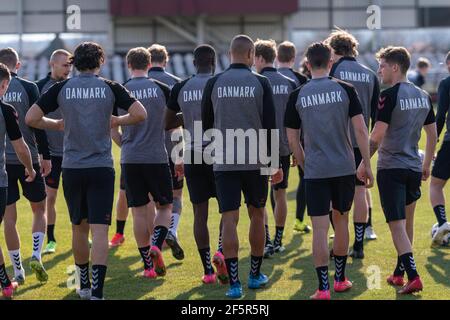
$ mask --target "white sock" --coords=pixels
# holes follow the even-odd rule
[[[40,232],[36,232],[32,234],[33,239],[33,243],[32,248],[33,248],[32,257],[34,257],[41,261],[41,252],[45,236],[45,233]]]
[[[14,273],[15,277],[19,276],[20,275],[24,276],[24,270],[22,266],[22,261],[20,251],[20,249],[16,249],[18,250],[13,250],[9,251],[9,253],[10,259],[14,269]]]
[[[170,222],[170,227],[169,231],[176,236],[177,236],[177,232],[180,216],[180,214],[176,213],[172,213],[171,224]]]

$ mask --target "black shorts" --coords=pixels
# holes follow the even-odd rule
[[[101,167],[97,168],[69,169],[63,167],[62,172],[64,194],[72,224],[77,225],[81,224],[82,220],[87,219],[88,224],[93,224],[110,225],[114,196],[114,190],[115,172],[113,168]]]
[[[175,166],[173,162],[169,156],[169,163],[171,176],[172,180],[173,190],[178,190],[183,188],[184,184],[183,179],[180,179],[179,181],[178,177],[175,176]]]
[[[58,189],[59,187],[60,180],[62,169],[62,162],[63,158],[59,157],[51,156],[51,160],[52,168],[50,174],[46,177],[45,178],[45,182],[47,186],[54,189]]]
[[[173,195],[170,170],[168,164],[122,164],[121,167],[125,182],[125,189],[128,203],[128,207],[140,207],[150,203],[149,193],[151,194],[154,201],[160,205],[165,205],[173,203]]]
[[[184,164],[184,172],[186,179],[188,189],[191,202],[194,204],[199,204],[207,201],[211,198],[216,197],[216,190],[214,174],[212,165],[204,164]]]
[[[346,176],[318,179],[305,179],[306,203],[309,216],[321,216],[328,215],[330,210],[330,202],[333,209],[343,213],[350,211],[353,201],[355,190],[355,175],[349,175]]]
[[[356,169],[357,169],[362,161],[362,156],[360,151],[359,148],[354,148],[354,153],[355,163]],[[355,177],[355,182],[356,186],[365,186],[365,183],[357,178],[356,174]]]
[[[40,168],[39,164],[32,164],[36,172],[36,176],[33,182],[29,183],[25,181],[25,167],[20,164],[6,164],[6,170],[8,174],[8,193],[7,206],[16,203],[20,198],[20,194],[19,190],[18,181],[20,182],[22,189],[23,194],[25,198],[31,202],[40,202],[45,200],[46,196],[45,185],[44,180],[40,173]]]
[[[6,207],[7,199],[7,192],[8,188],[6,187],[0,187],[0,223],[1,225],[4,216]]]
[[[220,213],[239,209],[241,201],[241,190],[244,195],[246,206],[252,206],[256,208],[263,208],[266,204],[268,193],[268,176],[261,174],[260,170],[254,170],[250,171],[214,171],[217,196]]]
[[[444,141],[440,149],[434,162],[434,165],[432,171],[432,176],[439,179],[446,180],[450,179],[450,141]]]
[[[377,171],[377,182],[380,196],[380,200],[385,216],[387,222],[402,220],[406,218],[405,207],[418,200],[421,196],[421,192],[420,188],[421,184],[422,173],[413,171],[408,169],[382,169]]]
[[[283,179],[280,183],[273,185],[273,189],[276,190],[283,189],[287,189],[288,187],[288,182],[290,166],[290,156],[281,156],[280,159],[281,167],[283,171]]]

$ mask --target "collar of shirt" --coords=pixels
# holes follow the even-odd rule
[[[97,77],[99,76],[95,74],[90,72],[80,72],[79,75],[79,77]]]
[[[230,63],[230,68],[235,69],[245,69],[252,70],[248,66],[242,63],[232,63],[231,65]]]
[[[265,67],[261,70],[260,74],[261,72],[261,74],[267,71],[270,72],[277,72],[277,69],[273,67]]]
[[[11,77],[17,77],[18,76],[17,73],[11,71],[11,73],[10,71]]]
[[[195,75],[195,76],[200,77],[209,77],[213,75],[210,73],[198,73],[196,74]]]
[[[312,78],[309,80],[318,81],[326,79],[328,80],[333,78],[332,77],[328,75],[324,76],[323,76],[315,78]]]
[[[341,60],[346,61],[356,61],[356,58],[354,57],[345,56],[341,58]]]
[[[155,71],[164,72],[164,69],[161,67],[152,67],[148,70],[151,71]]]

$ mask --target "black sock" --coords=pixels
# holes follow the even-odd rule
[[[54,234],[54,230],[55,226],[54,224],[50,225],[51,224],[47,225],[47,238],[49,243],[51,241],[56,242],[56,240]]]
[[[333,213],[331,209],[329,212],[329,217],[331,225],[334,231],[333,215]]]
[[[284,227],[278,227],[277,225],[276,230],[274,242],[274,246],[280,246],[282,245],[282,241],[284,229]]]
[[[201,260],[203,265],[204,270],[204,274],[210,274],[214,273],[211,263],[210,249],[208,246],[207,248],[201,249],[198,250],[200,255]]]
[[[405,272],[405,269],[402,263],[402,261],[400,257],[398,255],[397,259],[397,263],[396,267],[394,271],[394,276],[399,276],[403,277]]]
[[[251,255],[251,266],[250,275],[254,277],[255,277],[259,276],[260,272],[261,264],[262,266],[263,256],[259,257]]]
[[[410,252],[411,253],[406,253],[400,256],[400,258],[407,274],[408,278],[408,280],[412,280],[418,276],[417,270],[416,269],[416,265],[413,256],[414,255]]]
[[[145,246],[147,247],[138,248],[144,264],[144,269],[147,270],[153,268],[152,260],[150,257],[150,246]]]
[[[124,230],[126,222],[126,220],[116,220],[116,233],[123,235],[124,234]]]
[[[302,171],[299,166],[299,176],[300,176],[298,188],[296,194],[296,218],[303,222],[306,209],[306,200],[305,185],[303,176]]]
[[[368,221],[366,225],[366,228],[370,226],[371,228],[372,224],[372,207],[368,207]]]
[[[358,250],[358,251],[363,249],[363,243],[365,227],[366,224],[364,223],[354,223],[355,236],[353,248],[354,250]]]
[[[103,265],[93,265],[92,268],[92,296],[101,299],[103,298],[103,291],[105,276],[106,276],[107,266]]]
[[[271,244],[270,234],[268,225],[266,223],[265,228],[265,235],[266,233],[265,240],[265,245],[269,244],[269,243]]]
[[[238,272],[238,259],[236,256],[235,258],[231,258],[225,259],[226,267],[227,265],[227,270],[229,275],[230,285],[232,285],[236,283],[240,283]]]
[[[347,256],[336,256],[335,254],[334,258],[335,262],[335,277],[334,275],[335,280],[340,282],[345,280],[345,269],[347,260]]]
[[[89,277],[89,263],[85,263],[87,264],[76,264],[76,265],[78,268],[80,279],[80,289],[87,289],[91,288],[91,285]]]
[[[0,284],[2,288],[10,287],[11,283],[6,271],[5,264],[1,264],[3,265],[0,265]]]
[[[320,266],[322,267],[317,267],[316,270],[319,281],[319,290],[323,291],[324,290],[329,290],[328,271],[328,266]]]
[[[168,228],[164,226],[156,226],[154,229],[153,235],[152,238],[152,244],[156,246],[161,250],[162,248],[163,243],[166,237],[168,232]]]
[[[433,209],[438,222],[439,227],[446,223],[447,221],[446,216],[445,209],[444,205],[438,205],[433,208]]]

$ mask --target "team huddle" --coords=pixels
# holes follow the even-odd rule
[[[441,246],[450,235],[450,225],[446,219],[443,188],[450,175],[450,76],[441,82],[438,91],[438,111],[436,117],[429,94],[406,79],[411,60],[409,52],[403,47],[385,47],[376,54],[379,64],[378,75],[386,89],[381,91],[377,74],[356,61],[358,42],[349,32],[337,29],[322,42],[313,43],[306,49],[301,73],[293,70],[296,54],[296,47],[287,41],[278,45],[272,40],[253,40],[245,35],[234,36],[229,49],[230,67],[216,75],[216,51],[211,45],[200,45],[193,52],[196,73],[183,81],[165,71],[169,53],[160,45],[132,48],[125,57],[131,78],[122,84],[98,76],[106,55],[100,45],[92,42],[80,43],[72,54],[64,50],[55,50],[50,59],[51,72],[36,84],[16,76],[21,61],[13,48],[0,49],[0,223],[4,224],[6,244],[14,271],[14,278],[8,276],[0,248],[0,280],[3,296],[10,299],[25,278],[16,223],[17,217],[16,203],[20,198],[18,181],[33,213],[31,269],[41,283],[49,278],[40,255],[54,253],[58,247],[54,233],[56,218],[55,206],[61,177],[64,196],[72,226],[72,251],[79,278],[77,293],[81,299],[102,300],[109,248],[119,246],[125,241],[124,229],[130,207],[133,218],[133,232],[143,265],[142,277],[152,279],[167,275],[162,249],[167,244],[176,260],[183,260],[185,255],[178,239],[177,229],[181,215],[184,177],[194,212],[193,234],[203,268],[202,283],[230,285],[226,297],[239,298],[244,295],[239,273],[239,238],[237,230],[242,193],[247,206],[249,218],[250,267],[247,285],[249,289],[262,289],[270,280],[261,270],[263,260],[284,251],[283,238],[287,214],[287,191],[290,168],[298,167],[297,209],[294,230],[307,233],[312,230],[312,253],[319,286],[310,299],[330,300],[329,259],[335,259],[333,290],[337,293],[351,289],[353,285],[345,273],[347,257],[364,259],[364,238],[377,239],[371,224],[371,187],[377,182],[382,207],[398,258],[387,283],[399,287],[399,294],[410,294],[424,289],[413,256],[414,209],[421,196],[421,182],[431,177],[430,198],[437,221],[433,231],[432,246]],[[120,187],[117,204],[117,224],[115,236],[108,242],[108,231],[112,221],[115,175],[111,149],[113,140],[120,148]],[[221,217],[217,249],[212,256],[208,225],[209,203],[215,197]],[[230,130],[268,133],[256,136],[256,145],[265,150],[271,161],[264,161],[249,142],[234,144],[227,140]],[[266,203],[269,195],[276,227],[271,240]],[[349,212],[353,207],[354,245],[349,251]],[[447,129],[441,148],[435,158],[435,148],[446,121]],[[421,156],[418,145],[423,129],[426,135],[426,151]],[[369,160],[377,151],[378,155],[376,180]],[[329,225],[335,230],[332,249],[328,247]],[[305,210],[311,218],[312,228],[304,222]],[[445,61],[450,72],[450,51]],[[70,78],[73,66],[77,74]]]

